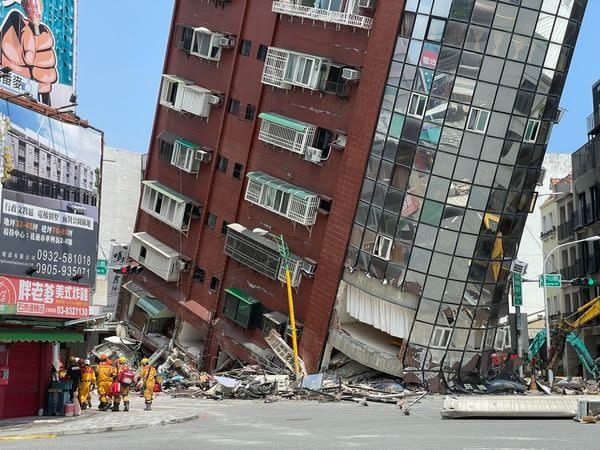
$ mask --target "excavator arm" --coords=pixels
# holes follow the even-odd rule
[[[600,314],[600,297],[596,297],[596,298],[587,303],[579,308],[576,313],[580,313],[582,315],[574,321],[568,324],[575,330],[583,326],[595,318]]]
[[[585,369],[596,380],[600,379],[600,368],[594,360],[582,341],[575,333],[571,332],[566,339],[567,343],[573,347]]]

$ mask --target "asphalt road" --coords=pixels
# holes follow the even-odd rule
[[[260,448],[308,448],[312,449],[354,447],[364,448],[493,449],[599,449],[600,425],[582,425],[569,420],[442,420],[440,416],[441,396],[427,399],[412,409],[410,416],[406,416],[394,405],[371,404],[367,407],[352,403],[330,403],[283,401],[267,404],[260,401],[227,400],[208,404],[206,412],[200,419],[176,425],[125,432],[22,441],[2,442],[2,449],[24,448],[65,449],[98,448],[115,449]]]

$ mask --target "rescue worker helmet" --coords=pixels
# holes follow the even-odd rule
[[[145,365],[149,363],[149,359],[148,358],[144,358],[141,360],[141,364],[144,365]]]
[[[84,365],[90,365],[90,360],[88,359],[86,359],[83,361]]]
[[[106,354],[101,354],[100,359],[102,361],[106,361],[108,358]]]
[[[120,356],[118,359],[118,362],[121,364],[125,364],[127,360],[124,356]]]

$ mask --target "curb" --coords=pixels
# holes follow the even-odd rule
[[[37,433],[29,433],[0,436],[0,441],[38,439],[53,438],[63,436],[69,436],[85,434],[94,434],[115,431],[128,431],[136,429],[151,428],[187,422],[197,419],[202,415],[202,412],[187,416],[173,419],[166,419],[158,421],[153,421],[143,424],[137,424],[113,426],[95,427],[82,428],[55,432],[45,434]]]

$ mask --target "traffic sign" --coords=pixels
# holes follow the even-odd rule
[[[512,300],[513,306],[523,306],[522,287],[522,275],[517,273],[513,273],[512,280],[512,289],[513,287],[512,296]]]
[[[97,275],[103,276],[107,275],[108,268],[108,264],[107,260],[97,260],[96,269],[96,270]]]
[[[544,275],[540,275],[539,278],[539,286],[542,287],[545,285],[547,287],[561,287],[561,282],[562,282],[560,274],[546,274]],[[544,277],[545,279],[545,284],[544,281]]]

